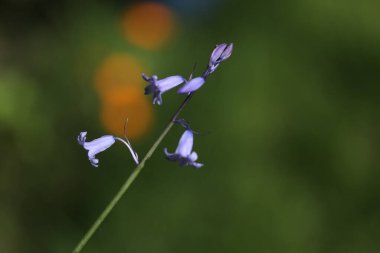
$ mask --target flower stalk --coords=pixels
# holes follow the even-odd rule
[[[172,117],[170,121],[166,127],[141,161],[135,168],[116,194],[83,237],[72,252],[75,253],[80,253],[84,247],[94,234],[107,217],[123,196],[138,176],[144,167],[146,162],[153,154],[159,145],[168,133],[174,124],[181,112],[188,103],[192,97],[193,93],[190,93],[181,104]]]
[[[124,131],[125,140],[111,135],[106,135],[88,142],[86,140],[86,136],[87,132],[81,132],[77,139],[79,143],[84,149],[88,150],[88,157],[92,165],[97,167],[99,162],[95,155],[111,147],[117,140],[124,143],[129,150],[134,160],[137,165],[116,194],[77,245],[72,253],[80,253],[84,247],[120,200],[124,195],[143,169],[147,160],[151,157],[159,145],[176,122],[186,128],[182,136],[174,153],[169,153],[165,147],[164,152],[169,161],[177,161],[182,166],[192,166],[196,168],[200,168],[204,165],[196,162],[198,156],[196,152],[192,151],[193,145],[193,132],[187,123],[177,119],[181,112],[191,99],[194,93],[203,85],[210,74],[214,72],[221,63],[230,57],[233,47],[233,43],[223,43],[216,46],[212,53],[206,69],[201,76],[192,78],[193,72],[187,80],[179,75],[167,77],[159,80],[155,74],[151,78],[142,73],[143,79],[149,83],[145,90],[145,95],[153,94],[153,104],[162,105],[162,94],[167,91],[183,83],[185,84],[177,90],[177,93],[187,95],[174,114],[164,130],[148,151],[143,159],[139,162],[137,153],[133,149]]]

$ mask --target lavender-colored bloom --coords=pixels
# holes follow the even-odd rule
[[[186,82],[182,87],[178,89],[177,93],[182,94],[187,94],[195,91],[201,87],[205,82],[205,78],[203,77],[196,77]]]
[[[107,149],[114,144],[117,139],[126,145],[130,151],[133,158],[136,164],[138,164],[138,157],[137,153],[133,150],[129,142],[117,137],[110,135],[106,135],[88,142],[86,142],[86,138],[87,132],[81,132],[78,137],[77,139],[79,144],[83,146],[87,151],[88,149],[88,157],[91,163],[94,167],[98,167],[99,159],[96,158],[95,155]]]
[[[215,69],[219,66],[219,65],[221,62],[227,59],[231,56],[233,49],[233,43],[221,43],[223,44],[216,45],[216,46],[211,55],[209,63],[207,68],[204,74],[204,77],[206,77],[216,70]]]
[[[211,55],[209,64],[210,66],[213,65],[218,64],[223,61],[230,57],[232,53],[233,47],[233,43],[221,43],[223,44],[216,45],[216,46]]]
[[[169,90],[177,86],[185,81],[187,81],[181,76],[177,75],[168,77],[158,80],[158,76],[154,75],[150,78],[148,77],[144,74],[142,74],[143,79],[151,84],[145,87],[145,95],[154,93],[153,94],[153,104],[157,103],[159,105],[163,104],[162,103],[162,99],[161,95],[168,90]]]
[[[196,152],[192,151],[193,143],[193,132],[189,129],[187,129],[183,134],[179,142],[176,150],[174,154],[168,152],[166,148],[164,150],[167,159],[171,161],[179,161],[180,166],[188,165],[192,166],[196,168],[199,168],[203,166],[203,164],[195,162],[198,158],[198,156]]]

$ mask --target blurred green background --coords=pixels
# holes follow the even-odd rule
[[[82,252],[254,252],[379,252],[380,248],[380,155],[380,87],[380,2],[376,0],[290,0],[248,1],[186,0],[156,1],[147,12],[142,1],[93,1],[1,0],[0,9],[0,252],[70,252],[131,172],[134,164],[124,146],[117,144],[100,155],[100,168],[93,168],[88,161],[86,152],[75,140],[80,131],[87,130],[89,140],[122,129],[125,117],[129,117],[131,140],[140,157],[145,154],[183,98],[173,92],[165,93],[162,107],[151,105],[151,97],[142,96],[145,85],[140,79],[140,72],[161,77],[178,74],[188,76],[194,63],[198,63],[197,74],[201,74],[216,43],[233,42],[235,49],[231,58],[224,62],[195,96],[182,115],[198,131],[211,133],[195,137],[194,147],[205,166],[198,170],[166,161],[162,151],[164,147],[174,150],[183,131],[178,125],[169,134],[149,161],[141,175]],[[116,55],[122,57],[107,66],[106,61]]]

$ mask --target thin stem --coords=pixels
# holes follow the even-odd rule
[[[140,164],[138,164],[130,175],[113,198],[90,228],[87,232],[79,242],[73,251],[73,253],[77,253],[81,252],[83,248],[91,238],[96,231],[119,201],[135,180],[145,165],[145,163],[153,154],[159,145],[170,130],[174,124],[174,122],[177,118],[183,109],[190,100],[193,94],[191,92],[181,104],[174,114],[167,126],[154,143],[145,156],[142,160]]]
[[[118,140],[126,145],[130,152],[134,160],[137,165],[139,164],[138,157],[137,153],[132,149],[131,145],[128,140],[126,141],[118,137],[113,137],[117,140]]]
[[[190,93],[182,103],[173,116],[171,120],[172,123],[174,123],[174,122],[177,118],[183,109],[187,104],[189,102],[193,95],[193,93]]]

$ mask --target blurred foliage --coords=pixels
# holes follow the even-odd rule
[[[380,245],[380,187],[378,182],[380,175],[380,117],[380,30],[379,1],[328,0],[209,1],[162,1],[173,8],[177,21],[177,33],[162,50],[149,51],[131,44],[123,37],[120,20],[125,8],[136,3],[125,1],[90,1],[2,0],[0,6],[0,252],[70,252],[132,170],[133,162],[120,144],[101,155],[100,169],[91,168],[84,151],[74,140],[80,131],[87,130],[92,137],[103,135],[105,131],[99,121],[100,101],[94,87],[94,73],[105,58],[115,52],[131,54],[142,62],[147,73],[161,76],[179,74],[187,76],[197,61],[200,74],[215,43],[234,41],[235,50],[231,58],[220,66],[183,112],[183,116],[191,122],[194,129],[212,133],[195,137],[195,148],[205,167],[198,171],[191,168],[180,168],[164,159],[162,148],[174,149],[182,130],[178,126],[169,134],[128,193],[82,252],[378,252]],[[183,98],[173,93],[164,94],[164,106],[154,107],[155,121],[149,133],[133,143],[141,157],[157,137],[172,113]]]

